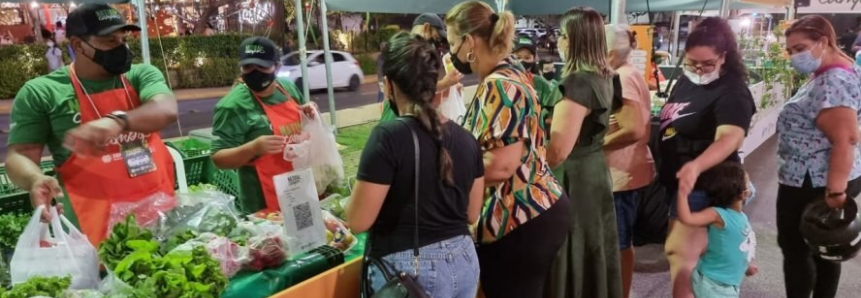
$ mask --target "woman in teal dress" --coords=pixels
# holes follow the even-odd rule
[[[564,98],[555,105],[550,130],[551,137],[547,155],[550,164],[571,200],[572,223],[567,243],[563,246],[548,279],[544,297],[549,298],[622,298],[621,274],[615,213],[610,174],[603,152],[603,142],[608,126],[612,103],[614,74],[607,60],[604,20],[599,13],[590,8],[573,8],[563,16],[561,24],[562,34],[558,43],[559,51],[565,62],[564,77],[559,86]]]

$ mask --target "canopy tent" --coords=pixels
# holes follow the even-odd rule
[[[325,0],[330,10],[381,13],[415,13],[430,12],[443,14],[457,3],[464,2],[462,0]],[[588,6],[605,13],[609,12],[611,0],[580,0],[570,1],[548,0],[509,0],[508,7],[512,12],[518,15],[536,15],[559,14],[575,6]],[[722,0],[648,0],[651,11],[670,11],[701,10],[706,3],[706,10],[719,10]],[[747,0],[741,1],[731,0],[730,9],[747,9],[767,6],[780,5],[788,0]],[[625,7],[627,12],[647,12],[647,0],[626,0]],[[492,6],[496,8],[496,0],[481,0]]]

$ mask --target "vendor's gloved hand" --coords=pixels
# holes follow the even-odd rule
[[[257,138],[253,141],[252,145],[255,151],[258,156],[262,155],[271,154],[277,154],[282,152],[286,143],[286,138],[282,136],[272,135],[265,135]]]
[[[115,120],[108,118],[102,118],[102,119],[91,121],[71,130],[65,135],[64,146],[77,154],[88,156],[98,156],[104,154],[104,145],[112,138],[122,133],[123,129],[122,125]]]
[[[33,181],[30,191],[30,195],[31,203],[35,208],[41,205],[45,206],[41,215],[43,223],[51,220],[50,210],[51,204],[55,198],[61,198],[63,194],[58,182],[55,178],[45,175],[41,175]],[[61,214],[63,211],[63,207],[61,203],[57,203],[57,209]]]

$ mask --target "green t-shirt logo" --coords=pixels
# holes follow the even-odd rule
[[[261,45],[247,45],[245,51],[246,54],[252,54],[265,53],[265,50],[263,46]]]
[[[103,21],[117,19],[121,19],[121,17],[117,11],[113,9],[108,9],[104,10],[96,11],[96,15],[99,21]]]

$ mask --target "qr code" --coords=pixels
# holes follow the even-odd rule
[[[310,203],[306,202],[307,203],[300,204],[293,207],[293,212],[297,227],[297,230],[303,230],[314,225],[313,222],[313,215],[311,210]]]

